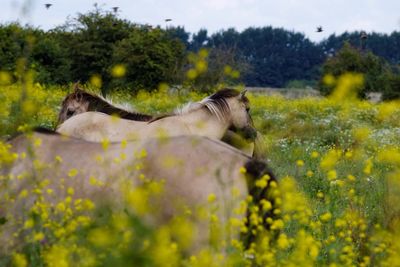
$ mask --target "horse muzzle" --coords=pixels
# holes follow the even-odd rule
[[[256,137],[257,137],[257,133],[256,129],[250,126],[246,126],[240,129],[234,128],[236,127],[232,127],[229,129],[236,133],[240,135],[240,136],[248,141],[255,141]]]

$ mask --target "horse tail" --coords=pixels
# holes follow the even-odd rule
[[[241,234],[243,244],[247,250],[260,234],[264,231],[269,231],[274,239],[279,235],[279,229],[274,224],[280,217],[279,202],[275,200],[280,194],[276,177],[265,161],[256,159],[250,159],[245,165],[249,194],[253,200],[248,203],[246,215],[246,231]]]

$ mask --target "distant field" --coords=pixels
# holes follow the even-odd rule
[[[307,97],[320,97],[320,93],[316,90],[311,88],[306,88],[302,89],[298,88],[280,88],[260,87],[246,87],[246,90],[247,89],[251,92],[261,93],[269,95],[280,95],[290,99],[300,98]]]
[[[249,91],[263,94],[272,95],[284,96],[286,98],[290,99],[294,99],[308,97],[321,97],[321,95],[319,91],[310,87],[308,88],[281,88],[259,87],[244,87]],[[380,102],[382,97],[382,93],[376,92],[369,92],[371,93],[367,93],[367,98],[370,102],[375,103],[376,103]]]

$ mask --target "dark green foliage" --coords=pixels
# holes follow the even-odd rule
[[[193,34],[192,40],[190,44],[190,50],[193,51],[197,51],[201,48],[207,45],[208,41],[209,41],[208,32],[206,29],[200,29],[197,33]]]
[[[266,27],[260,28],[255,28],[251,27],[240,33],[233,29],[229,29],[212,35],[209,42],[211,46],[216,47],[226,46],[235,48],[239,55],[250,67],[251,71],[243,76],[243,82],[249,86],[262,86],[283,87],[289,80],[301,79],[314,80],[318,78],[318,66],[323,62],[323,55],[319,47],[311,42],[302,34],[289,31],[279,28]]]
[[[22,59],[28,59],[28,61],[23,61],[29,64],[31,58],[27,57],[31,54],[30,53],[35,42],[42,33],[42,31],[28,26],[23,27],[15,23],[5,25],[0,28],[0,70],[8,71],[14,74],[14,78],[18,78],[17,69],[18,63]]]
[[[353,47],[352,47],[347,41],[342,48],[333,56],[327,59],[322,68],[322,74],[319,86],[320,91],[325,95],[327,95],[331,93],[335,85],[327,85],[323,83],[323,76],[330,74],[337,78],[339,76],[349,72],[354,73],[360,73],[364,75],[364,84],[359,93],[359,97],[365,97],[367,92],[376,92],[389,90],[390,85],[389,80],[391,73],[390,65],[382,58],[375,55],[371,52],[362,51]]]
[[[127,69],[127,73],[124,79],[117,79],[113,81],[113,85],[119,87],[127,87],[134,92],[140,89],[145,89],[149,90],[156,89],[161,82],[174,83],[183,62],[184,56],[184,44],[175,38],[171,39],[168,34],[158,28],[147,31],[138,29],[132,31],[128,37],[116,43],[113,49],[112,64],[123,64]]]
[[[324,66],[322,72],[333,71],[335,76],[345,71],[367,72],[365,88],[361,93],[372,91],[384,92],[384,99],[390,99],[398,96],[397,74],[392,75],[388,64],[395,66],[400,65],[400,32],[394,32],[390,34],[368,33],[364,39],[360,39],[361,32],[344,33],[340,35],[332,35],[319,43],[313,43],[302,34],[280,28],[266,27],[251,27],[239,32],[232,28],[210,35],[206,29],[201,29],[192,35],[182,27],[169,26],[167,29],[137,24],[118,18],[117,13],[104,11],[96,6],[94,10],[84,14],[79,14],[61,27],[48,31],[44,31],[28,26],[22,26],[15,23],[0,25],[0,70],[8,71],[13,74],[13,79],[17,80],[22,69],[17,70],[16,63],[25,58],[23,66],[36,70],[36,81],[48,84],[64,84],[75,81],[88,82],[93,75],[101,76],[103,94],[116,87],[125,88],[135,91],[139,88],[154,89],[160,81],[179,85],[185,78],[185,72],[192,67],[187,58],[188,53],[198,51],[202,48],[209,49],[208,72],[200,74],[193,83],[209,90],[210,84],[221,82],[231,84],[243,83],[250,86],[285,87],[292,81],[297,81],[297,87],[303,85],[314,85],[321,77],[321,66],[327,58],[331,65],[336,64],[334,59],[345,42],[349,42],[354,51],[343,51],[343,67]],[[115,64],[124,64],[127,68],[127,77],[115,79],[109,72]],[[240,79],[231,79],[222,72],[226,64],[240,71]],[[358,56],[360,47],[364,47],[362,57]],[[323,93],[328,93],[330,89],[321,87]],[[382,57],[390,63],[385,63]]]
[[[184,27],[178,26],[176,27],[168,27],[166,31],[169,37],[173,39],[177,39],[181,41],[185,46],[186,47],[188,47],[190,42],[189,41],[190,33],[185,31]]]
[[[71,68],[72,60],[69,56],[69,52],[67,47],[62,45],[63,37],[66,33],[56,30],[45,33],[41,32],[36,38],[36,41],[31,53],[32,63],[31,67],[36,71],[36,79],[41,82],[48,84],[54,83],[59,84],[66,84],[70,82],[72,78]]]
[[[64,26],[66,30],[69,28],[73,34],[67,39],[65,39],[70,50],[70,56],[72,60],[71,73],[74,80],[80,80],[84,82],[88,81],[92,75],[101,75],[103,82],[103,94],[107,91],[111,78],[109,73],[109,69],[112,63],[113,48],[116,43],[128,37],[131,30],[134,26],[129,21],[118,19],[114,14],[107,12],[105,13],[96,8],[95,10],[86,14],[79,14],[77,18],[69,22]]]
[[[227,86],[237,85],[242,79],[240,78],[250,71],[250,67],[248,63],[238,56],[238,52],[232,47],[221,47],[223,46],[210,49],[206,59],[207,63],[207,71],[198,75],[195,79],[189,82],[191,87],[196,90],[209,93],[214,91],[215,87],[220,85]],[[194,64],[189,64],[188,68],[195,68]]]
[[[0,69],[14,74],[14,80],[18,78],[16,64],[20,58],[26,59],[22,65],[36,71],[35,79],[39,82],[49,84],[64,84],[74,81],[88,82],[93,75],[101,76],[102,81],[102,91],[104,95],[113,87],[131,87],[133,92],[138,88],[154,89],[161,82],[172,82],[177,81],[178,73],[185,58],[184,50],[189,44],[189,33],[185,32],[184,28],[171,28],[166,31],[157,28],[153,30],[145,25],[134,24],[128,21],[117,18],[115,13],[105,12],[97,7],[92,11],[85,14],[79,14],[64,25],[53,30],[45,32],[41,30],[17,24],[0,25]],[[115,64],[124,64],[127,68],[127,77],[123,79],[115,79],[110,72]]]
[[[391,35],[372,32],[367,34],[367,38],[365,41],[365,49],[371,52],[380,57],[382,57],[392,64],[400,64],[400,32],[395,31],[390,34]],[[341,49],[344,43],[347,42],[354,47],[361,48],[362,45],[360,37],[362,32],[356,31],[351,33],[347,32],[337,36],[335,34],[331,35],[325,40],[319,43],[319,45],[323,51],[325,55],[331,56]]]
[[[385,100],[400,99],[400,74],[396,73],[398,74],[392,74],[389,78],[389,86],[383,90],[382,99]]]

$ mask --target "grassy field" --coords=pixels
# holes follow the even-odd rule
[[[329,99],[321,98],[304,98],[288,100],[281,97],[250,93],[251,113],[257,128],[263,135],[267,150],[265,156],[279,179],[280,197],[276,200],[281,204],[279,221],[271,222],[272,232],[261,232],[259,240],[244,254],[236,239],[225,245],[227,253],[223,254],[211,248],[205,248],[196,255],[187,255],[182,252],[186,235],[190,235],[190,227],[186,221],[174,222],[160,229],[151,229],[142,224],[139,216],[126,219],[124,214],[111,214],[110,218],[120,218],[119,223],[112,219],[100,218],[93,216],[88,224],[79,224],[71,230],[67,227],[79,217],[72,217],[56,229],[22,222],[25,227],[27,248],[17,251],[0,261],[0,266],[12,263],[16,266],[103,266],[116,265],[157,266],[400,266],[400,104],[395,102],[376,104],[359,101],[342,92]],[[0,86],[0,101],[3,107],[0,111],[0,132],[3,141],[19,131],[24,131],[31,126],[54,127],[59,106],[68,88],[48,87],[34,84],[26,86],[16,85]],[[152,114],[170,112],[180,104],[201,99],[204,95],[189,93],[171,94],[165,88],[153,93],[142,92],[135,97],[120,93],[112,95],[114,102],[124,102],[133,106],[136,110]],[[0,167],[13,160],[4,142],[0,146]],[[344,86],[338,85],[339,90],[351,90],[352,77],[348,77]],[[52,242],[42,246],[40,240],[51,235]],[[68,231],[68,235],[57,235],[53,231]]]

